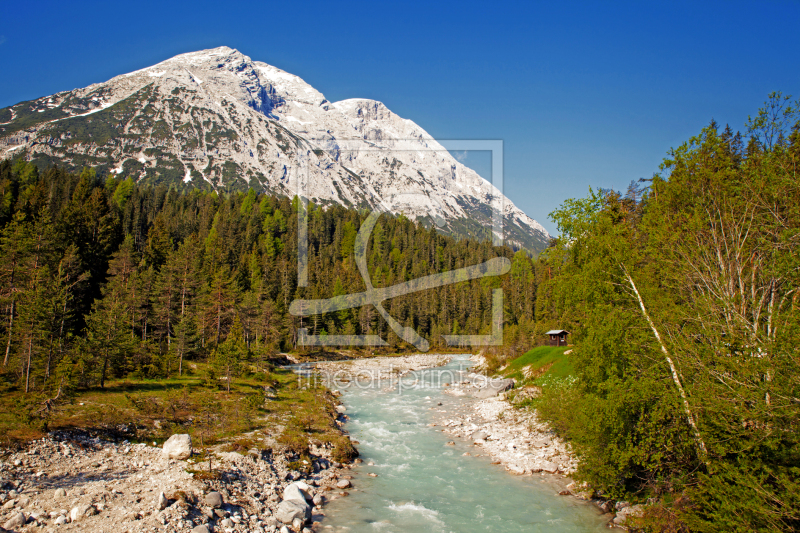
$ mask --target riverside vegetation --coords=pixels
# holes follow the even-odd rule
[[[570,200],[551,215],[562,235],[539,259],[551,275],[538,292],[547,296],[536,319],[555,322],[574,333],[575,347],[569,356],[572,378],[550,380],[537,404],[540,415],[572,444],[580,459],[578,476],[607,497],[641,501],[657,498],[640,522],[650,531],[800,531],[800,245],[800,109],[788,98],[776,92],[749,122],[747,138],[711,123],[700,134],[671,152],[644,191],[634,184],[625,196],[613,191],[593,191],[587,198]]]
[[[390,313],[441,348],[441,334],[490,332],[491,289],[504,288],[504,345],[484,352],[487,372],[506,372],[542,394],[526,401],[572,448],[580,462],[575,476],[606,498],[650,503],[638,526],[649,531],[794,531],[800,529],[800,447],[797,442],[800,413],[799,295],[800,183],[796,174],[800,148],[797,104],[774,93],[741,135],[713,124],[670,154],[648,185],[633,184],[624,195],[608,190],[592,191],[586,199],[569,200],[551,215],[562,235],[534,260],[524,252],[467,239],[457,241],[400,217],[385,217],[372,233],[368,254],[371,279],[378,287],[503,256],[513,259],[511,271],[500,278],[471,281],[396,298],[387,304]],[[356,453],[338,430],[334,401],[325,389],[304,388],[274,365],[282,351],[296,351],[299,327],[313,334],[381,334],[393,352],[409,349],[369,307],[300,320],[286,311],[294,298],[323,298],[365,290],[353,258],[353,242],[366,213],[337,206],[309,206],[309,286],[296,288],[297,200],[247,192],[224,194],[141,186],[130,179],[97,176],[91,168],[76,174],[19,161],[0,162],[0,296],[3,305],[2,432],[7,441],[28,439],[52,428],[96,426],[164,438],[178,427],[212,443],[270,423],[282,426],[282,445],[303,452],[310,438],[333,443],[344,460]],[[513,362],[554,326],[573,332],[573,350],[540,351]]]

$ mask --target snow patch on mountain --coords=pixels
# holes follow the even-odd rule
[[[356,98],[330,103],[323,94],[297,76],[270,65],[253,60],[230,47],[221,47],[176,56],[156,64],[82,89],[67,91],[0,110],[10,121],[0,125],[0,156],[23,153],[26,158],[82,167],[87,160],[119,175],[132,176],[139,180],[223,189],[253,187],[288,196],[301,192],[320,204],[335,203],[353,206],[385,206],[389,211],[430,221],[443,220],[443,230],[460,236],[488,231],[492,222],[491,207],[502,209],[506,242],[535,251],[543,248],[550,237],[544,228],[516,207],[497,188],[457,160],[419,125],[392,112],[380,101]],[[203,177],[203,181],[191,179],[195,171]]]

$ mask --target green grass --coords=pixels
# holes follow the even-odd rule
[[[547,378],[563,379],[574,374],[574,370],[569,355],[564,354],[570,347],[559,347],[541,346],[531,350],[511,361],[501,373],[506,377],[515,379],[519,382],[535,384]],[[530,378],[526,379],[523,372],[526,367],[530,367],[528,373]]]
[[[207,364],[195,362],[191,374],[165,379],[125,379],[108,381],[105,388],[78,389],[64,402],[60,402],[45,420],[27,415],[37,408],[42,399],[24,393],[16,386],[7,386],[0,392],[0,445],[22,442],[40,437],[46,430],[82,428],[114,431],[124,424],[136,425],[135,435],[125,435],[133,440],[162,442],[174,432],[191,433],[203,446],[229,442],[236,447],[247,447],[241,435],[254,431],[276,437],[295,420],[302,420],[301,428],[290,428],[315,441],[335,441],[342,435],[335,424],[335,399],[327,389],[298,380],[298,376],[288,370],[276,369],[267,374],[263,372],[252,372],[233,380],[230,393],[226,389],[224,380],[214,380],[210,385],[207,379]],[[269,385],[278,392],[265,402],[264,385]]]

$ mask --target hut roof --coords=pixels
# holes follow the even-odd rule
[[[564,330],[551,330],[546,333],[548,335],[555,335],[563,333],[569,333],[568,331]]]

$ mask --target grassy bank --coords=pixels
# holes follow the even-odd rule
[[[569,357],[565,352],[572,351],[567,347],[559,347],[541,346],[532,349],[521,356],[511,361],[500,371],[504,377],[516,379],[518,383],[533,384],[541,385],[547,378],[562,379],[570,376],[575,372]]]
[[[314,442],[331,442],[339,451],[340,459],[347,459],[353,452],[348,440],[341,433],[336,423],[335,398],[331,392],[286,370],[276,369],[269,372],[251,372],[232,381],[229,392],[224,379],[211,378],[205,364],[193,364],[183,376],[160,380],[130,379],[107,382],[104,388],[78,389],[59,399],[49,411],[41,412],[44,398],[27,394],[10,387],[0,393],[0,444],[8,446],[38,438],[48,431],[68,429],[90,430],[138,441],[161,442],[174,433],[190,433],[197,447],[229,442],[235,446],[243,434],[256,431],[302,453],[310,440]]]

